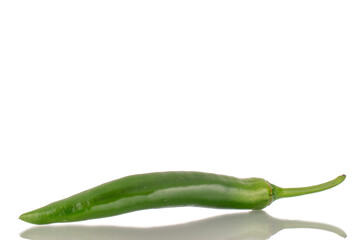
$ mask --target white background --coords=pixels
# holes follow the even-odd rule
[[[345,182],[336,188],[321,193],[278,201],[264,210],[275,218],[322,222],[340,227],[347,233],[349,239],[360,239],[358,219],[360,139],[360,3],[356,1],[218,1],[211,0],[153,1],[0,1],[0,103],[1,215],[1,239],[21,239],[19,234],[32,226],[17,219],[20,214],[110,180],[133,174],[158,171],[187,170],[219,173],[240,177],[262,177],[275,184],[285,187],[305,186],[324,182],[342,174],[348,174]],[[237,211],[195,208],[190,207],[142,211],[104,219],[83,222],[84,225],[110,224],[120,226],[147,227],[181,223]],[[273,236],[271,240],[290,239],[342,239],[337,235],[325,231],[302,229],[284,230]]]

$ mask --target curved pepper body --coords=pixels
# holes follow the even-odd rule
[[[244,209],[261,209],[271,203],[271,191],[269,183],[262,179],[256,178],[240,179],[233,177],[208,173],[194,172],[161,172],[159,173],[152,173],[135,175],[126,177],[106,183],[70,197],[50,204],[46,206],[28,213],[24,214],[21,218],[26,221],[37,224],[44,224],[58,222],[67,222],[106,217],[144,209],[180,206],[195,206],[219,208]]]
[[[58,222],[68,222],[107,217],[144,209],[183,206],[195,206],[217,208],[240,209],[261,209],[267,206],[275,199],[282,198],[281,194],[286,194],[288,198],[293,192],[289,193],[283,189],[269,183],[265,180],[260,178],[251,178],[241,179],[229,176],[208,173],[196,172],[159,172],[153,173],[135,175],[129,176],[103,184],[70,197],[53,203],[20,216],[20,219],[35,224],[46,224]],[[311,193],[311,189],[302,193],[296,192],[297,195]],[[344,179],[336,181],[336,186]]]

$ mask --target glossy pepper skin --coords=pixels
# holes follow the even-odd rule
[[[337,185],[344,180],[345,174],[329,182],[311,187],[299,188],[280,188],[260,178],[249,178],[243,179],[210,173],[194,172],[158,172],[128,176],[106,183],[35,210],[21,215],[19,219],[35,224],[46,224],[60,222],[68,222],[107,217],[144,209],[183,206],[195,206],[217,208],[240,209],[261,209],[266,207],[273,201],[279,198],[296,196],[324,190]]]

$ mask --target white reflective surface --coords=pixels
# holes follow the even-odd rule
[[[147,239],[151,240],[180,239],[187,239],[191,240],[200,239],[214,240],[227,239],[249,240],[247,239],[259,240],[268,239],[278,232],[285,229],[313,229],[322,230],[334,233],[341,237],[346,237],[346,233],[341,229],[335,226],[327,224],[314,222],[294,220],[286,220],[274,218],[262,211],[254,211],[254,212],[223,215],[189,223],[161,227],[143,228],[108,226],[69,225],[36,227],[31,228],[22,233],[20,237],[33,240],[65,240],[69,239],[78,240],[89,240],[93,239],[114,240],[136,240]]]
[[[0,239],[21,240],[21,236],[37,239],[85,239],[128,238],[249,239],[293,240],[316,239],[342,239],[344,230],[348,239],[360,240],[359,216],[360,104],[360,2],[319,0],[288,1],[190,0],[112,0],[12,1],[2,0],[0,4],[0,162]],[[257,217],[246,211],[190,208],[156,209],[136,212],[110,218],[63,225],[53,225],[36,228],[18,219],[21,214],[108,181],[133,174],[171,170],[211,172],[239,177],[259,177],[281,187],[302,187],[326,182],[344,173],[348,177],[341,185],[321,193],[276,201]]]

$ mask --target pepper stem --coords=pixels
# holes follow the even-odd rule
[[[278,187],[274,185],[271,185],[273,189],[273,199],[275,200],[280,198],[284,198],[298,196],[313,193],[319,192],[336,186],[342,182],[343,182],[346,177],[346,175],[342,175],[330,181],[326,182],[322,184],[306,187],[294,188],[284,188]]]

